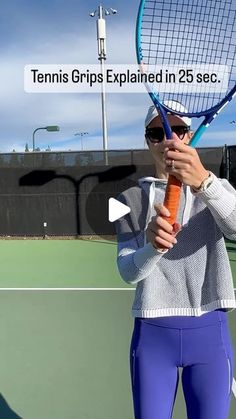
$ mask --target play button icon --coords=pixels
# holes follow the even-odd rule
[[[113,222],[117,220],[130,212],[131,210],[128,206],[122,203],[116,199],[114,198],[109,198],[108,213],[108,218],[110,222]]]

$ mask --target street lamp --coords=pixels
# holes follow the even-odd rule
[[[87,132],[78,132],[73,135],[78,136],[82,137],[81,138],[81,149],[83,152],[83,138],[84,136],[90,134]]]
[[[112,14],[117,14],[117,10],[112,8],[103,8],[104,12],[106,16]],[[95,16],[99,9],[98,10],[96,9],[95,11],[90,13],[90,17],[95,17]],[[102,8],[101,4],[99,7],[100,8]]]
[[[107,150],[108,146],[107,141],[107,125],[106,108],[105,85],[105,71],[106,49],[106,26],[105,17],[111,15],[117,14],[117,10],[110,8],[104,8],[101,4],[96,11],[90,13],[90,17],[94,17],[98,14],[97,25],[97,29],[98,51],[98,59],[101,64],[101,70],[103,77],[101,97],[102,101],[102,114],[103,136],[103,150]]]
[[[35,151],[35,133],[39,130],[47,130],[49,132],[53,132],[61,130],[59,126],[47,126],[45,127],[40,127],[35,129],[33,133],[33,151]]]

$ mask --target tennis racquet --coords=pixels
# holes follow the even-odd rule
[[[145,83],[149,94],[153,103],[156,107],[160,116],[167,140],[173,138],[167,114],[199,118],[203,118],[189,144],[194,148],[204,132],[219,113],[232,99],[236,93],[236,0],[141,0],[138,13],[136,29],[136,44],[137,60],[143,73],[146,67],[151,66],[182,65],[190,67],[194,64],[201,64],[210,69],[214,66],[227,65],[229,80],[227,89],[216,89],[217,92],[209,92],[207,84],[205,89],[201,84],[201,92],[194,92],[187,93],[178,85],[175,91],[170,92],[167,86],[162,92],[158,92],[158,84],[149,85]],[[174,176],[169,174],[164,203],[171,215],[167,219],[172,226],[176,220],[181,190],[181,182]],[[172,109],[165,105],[165,101],[171,104],[171,100],[180,103],[186,108],[186,112],[181,112],[177,109]]]

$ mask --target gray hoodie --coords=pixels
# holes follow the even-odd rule
[[[116,198],[131,208],[131,212],[115,222],[118,244],[117,265],[121,276],[125,282],[136,285],[136,291],[132,311],[133,317],[153,317],[182,315],[191,316],[199,316],[206,312],[221,308],[231,311],[236,307],[233,280],[230,265],[224,240],[224,236],[232,240],[236,240],[236,191],[226,179],[219,179],[213,174],[213,181],[206,191],[195,193],[186,185],[182,187],[180,206],[176,220],[182,224],[182,229],[177,236],[178,241],[173,248],[164,253],[159,252],[147,241],[145,232],[152,216],[156,214],[153,204],[163,202],[167,181],[150,177],[140,179],[138,185],[123,192]]]

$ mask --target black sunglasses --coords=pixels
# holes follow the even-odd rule
[[[163,141],[165,135],[164,131],[162,127],[155,127],[151,128],[146,128],[145,134],[145,138],[149,140],[150,142],[155,143],[159,143]],[[190,128],[191,127],[185,126],[172,126],[171,128],[172,132],[176,133],[180,140],[182,140],[187,132],[189,132]]]

